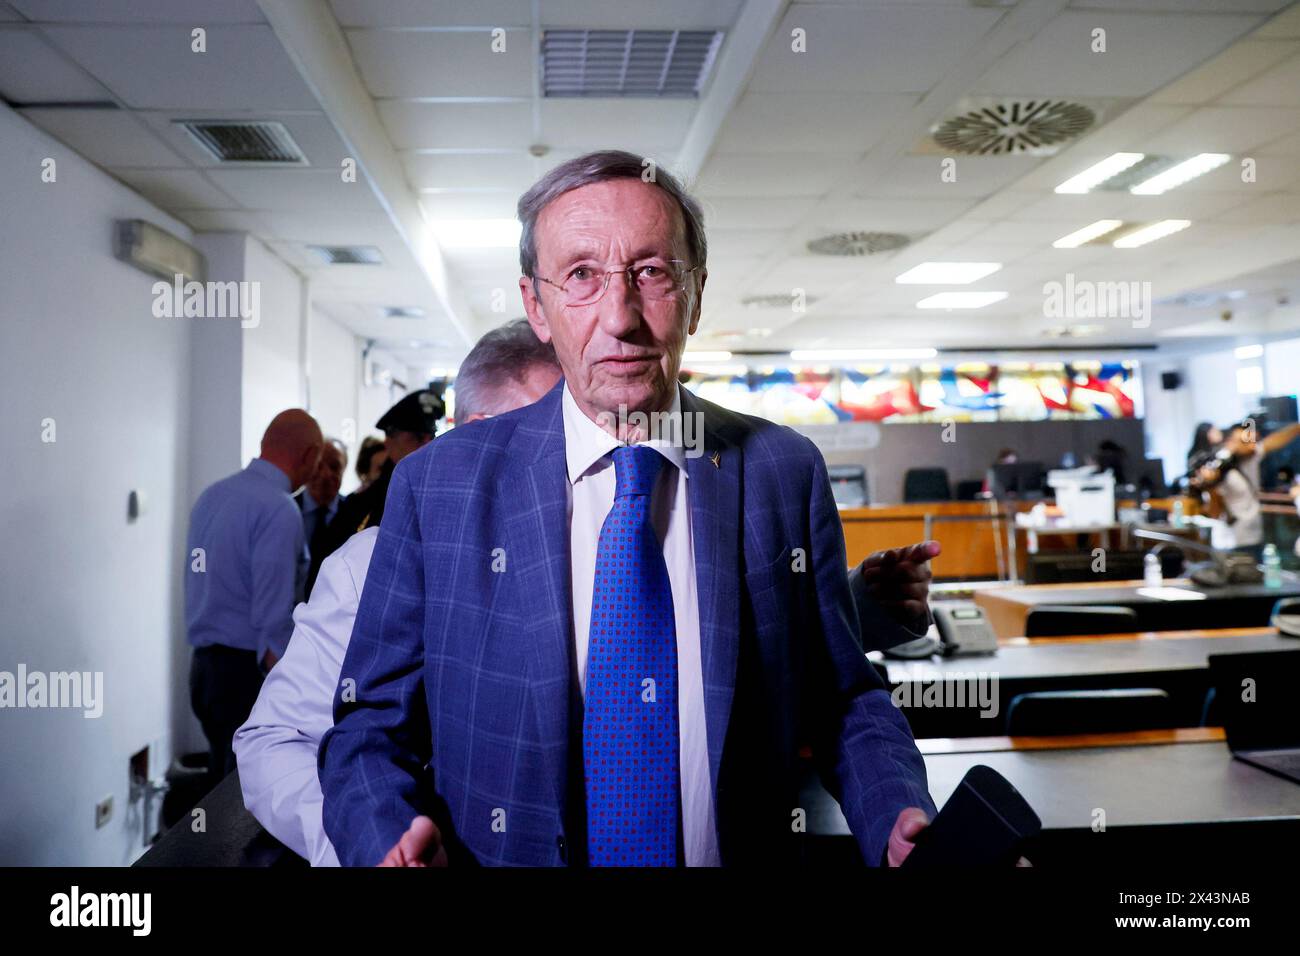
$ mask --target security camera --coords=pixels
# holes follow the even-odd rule
[[[1233,320],[1233,311],[1229,309],[1226,309],[1221,312],[1221,319],[1226,322]]]

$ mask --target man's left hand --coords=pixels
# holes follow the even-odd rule
[[[932,574],[928,562],[941,553],[940,542],[931,540],[910,546],[885,550],[872,553],[861,564],[862,578],[869,596],[885,609],[903,626],[916,633],[925,632],[928,619],[928,592]]]
[[[920,833],[929,823],[929,817],[921,808],[909,807],[900,812],[888,839],[887,862],[890,867],[899,867],[913,849],[915,840]]]

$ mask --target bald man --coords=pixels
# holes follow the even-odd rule
[[[213,484],[201,494],[191,513],[187,543],[185,593],[187,635],[193,651],[190,675],[191,703],[210,745],[209,773],[214,784],[235,766],[230,744],[234,731],[246,720],[266,673],[283,654],[293,630],[293,609],[303,596],[307,565],[302,517],[291,495],[315,474],[324,444],[320,427],[306,411],[292,408],[275,416],[263,436],[260,455],[243,470]]]

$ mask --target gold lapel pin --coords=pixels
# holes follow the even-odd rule
[[[710,460],[715,467],[720,469],[720,465],[721,457],[719,452],[715,451],[710,455]]]

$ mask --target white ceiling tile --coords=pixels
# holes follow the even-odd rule
[[[129,186],[164,209],[233,208],[236,204],[205,178],[203,174],[192,170],[162,170],[116,169],[109,171]]]
[[[108,91],[44,40],[36,30],[22,27],[0,29],[0,97],[9,103],[22,104],[61,102],[105,102],[111,99]]]
[[[1233,223],[1257,225],[1300,225],[1300,194],[1291,192],[1285,193],[1266,193],[1253,201],[1236,206],[1220,214],[1217,221],[1221,223]]]
[[[701,195],[712,196],[812,197],[824,195],[835,182],[852,168],[857,158],[854,154],[811,153],[801,154],[777,154],[715,153],[706,164],[695,187]]]
[[[1126,0],[1124,7],[1127,12],[1165,13],[1177,14],[1204,13],[1272,14],[1293,0]],[[1071,0],[1071,7],[1077,9],[1115,9],[1115,0]]]
[[[1278,39],[1300,39],[1300,5],[1294,5],[1283,12],[1278,14],[1256,32],[1257,38]]]
[[[267,225],[261,213],[238,210],[176,209],[172,213],[197,232],[208,231],[232,231],[253,233],[264,238],[270,235]]]
[[[53,109],[33,108],[20,111],[26,118],[91,161],[101,166],[160,167],[186,167],[185,161],[151,132],[129,111],[110,109]]]
[[[534,141],[531,102],[449,103],[426,103],[392,100],[378,102],[379,111],[394,147],[398,149],[527,149]]]
[[[213,23],[265,23],[264,18],[255,0],[221,0],[220,4],[207,0],[131,0],[127,2],[106,2],[102,0],[8,0],[12,5],[19,9],[31,20],[41,22],[176,24],[203,26]]]
[[[21,14],[9,4],[0,0],[0,22],[22,22],[24,19]]]
[[[721,257],[730,257],[743,258],[764,255],[789,242],[787,233],[782,230],[772,229],[709,229],[708,236],[710,252],[716,251]]]
[[[478,188],[513,191],[517,196],[526,190],[536,178],[536,159],[526,154],[457,154],[435,155],[404,153],[401,157],[412,186],[417,189],[446,189],[461,190]]]
[[[961,217],[973,205],[970,199],[954,197],[943,199],[835,199],[822,201],[808,218],[814,227],[822,231],[854,230],[880,231],[924,232],[936,229]]]
[[[1154,103],[1169,103],[1204,104],[1244,83],[1295,53],[1300,48],[1300,44],[1276,41],[1264,41],[1249,39],[1234,44],[1220,54],[1161,89],[1151,98]]]
[[[1051,21],[1039,34],[1006,53],[980,80],[977,91],[990,94],[1075,97],[1146,96],[1220,50],[1261,21],[1257,16],[1190,14],[1176,16],[1066,10]],[[1102,53],[1092,52],[1092,30],[1106,29],[1107,49]]]
[[[823,93],[763,93],[749,92],[729,115],[715,144],[720,151],[747,152],[806,152],[816,150],[852,152],[864,152],[874,145],[914,107],[918,97],[910,95],[827,94]]]
[[[701,199],[704,210],[706,226],[710,229],[715,228],[743,229],[760,228],[788,229],[792,227],[815,206],[815,200],[800,198],[782,198],[772,199],[741,197],[715,197]]]
[[[437,4],[424,0],[384,0],[380,3],[370,0],[329,0],[339,25],[346,27],[458,27],[462,26],[497,27],[530,27],[532,20],[530,0],[438,0]]]
[[[541,141],[553,147],[583,150],[606,148],[612,145],[637,153],[649,152],[666,147],[676,148],[684,138],[697,109],[696,100],[618,99],[548,99],[541,101]]]
[[[1257,105],[1291,107],[1300,101],[1300,55],[1294,55],[1289,59],[1275,66],[1253,79],[1235,88],[1220,98],[1219,103],[1233,105]],[[1276,43],[1272,46],[1283,46],[1300,52],[1300,43]]]
[[[451,192],[420,196],[420,204],[429,220],[490,219],[515,219],[518,195],[511,193],[484,193],[474,192],[458,193]]]
[[[343,218],[355,212],[375,209],[378,203],[367,182],[360,176],[357,182],[343,182],[340,175],[332,171],[322,171],[297,168],[287,169],[215,168],[207,171],[212,181],[237,201],[238,205],[253,210],[309,211],[315,209],[331,209]]]
[[[1144,151],[1159,154],[1191,156],[1201,152],[1223,152],[1240,154],[1300,129],[1300,109],[1240,107],[1203,107],[1147,140]]]
[[[812,6],[797,3],[789,9],[758,58],[750,92],[818,92],[925,93],[1002,17],[1002,11],[969,7],[945,9],[939,12],[915,3],[875,7],[847,6]],[[806,32],[806,52],[793,51],[792,32],[798,28]]]
[[[955,181],[944,181],[941,177],[944,170],[943,157],[937,156],[906,156],[899,159],[886,174],[859,185],[855,191],[859,196],[887,198],[922,198],[940,200],[983,197],[1018,181],[1042,161],[1038,158],[1019,155],[989,157],[983,156],[955,156]]]
[[[1300,155],[1300,131],[1271,141],[1256,151],[1263,156],[1275,155],[1282,156],[1293,156]]]
[[[657,0],[653,3],[612,4],[606,0],[540,0],[540,15],[542,28],[631,29],[679,30],[726,29],[733,24],[742,5],[741,0],[709,0],[708,4],[694,0]]]
[[[469,97],[532,96],[534,61],[529,31],[508,30],[504,52],[494,52],[491,31],[413,32],[378,30],[348,30],[345,34],[352,51],[354,61],[369,91],[376,97]]]
[[[134,27],[54,26],[45,29],[52,41],[132,107],[151,109],[320,109],[269,26],[208,26],[205,53],[192,52],[190,32],[186,27]]]

